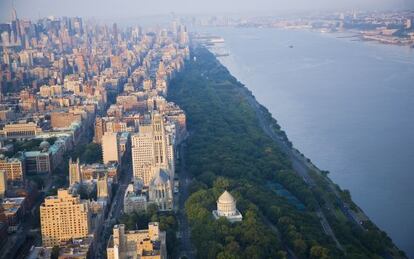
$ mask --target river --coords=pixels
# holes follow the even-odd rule
[[[231,56],[219,58],[231,73],[249,88],[260,102],[267,107],[285,131],[295,147],[308,157],[321,169],[330,171],[330,178],[344,189],[349,189],[354,200],[380,228],[386,231],[398,246],[406,252],[410,258],[414,258],[414,50],[407,47],[384,45],[372,42],[358,41],[354,38],[344,38],[339,34],[325,34],[307,31],[257,28],[203,28],[199,30],[225,38],[225,47]]]

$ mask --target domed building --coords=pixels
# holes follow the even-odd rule
[[[218,199],[217,202],[217,210],[213,210],[213,216],[217,219],[221,217],[225,217],[231,222],[237,222],[242,221],[242,214],[237,210],[236,206],[236,202],[232,195],[229,192],[225,191],[224,192]]]

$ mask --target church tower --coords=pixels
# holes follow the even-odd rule
[[[169,169],[169,167],[167,153],[166,137],[163,119],[162,115],[157,112],[154,112],[152,115],[153,140],[155,161],[155,165],[159,167],[160,168],[164,168]]]

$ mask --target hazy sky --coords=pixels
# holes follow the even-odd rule
[[[105,18],[130,18],[142,15],[165,14],[173,12],[178,13],[212,13],[265,12],[295,11],[325,9],[369,9],[373,10],[386,9],[414,8],[414,0],[14,0],[19,17],[26,18],[37,18],[51,15],[60,16],[75,16]],[[12,0],[0,0],[0,21],[9,21]]]

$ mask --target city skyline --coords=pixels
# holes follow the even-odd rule
[[[276,2],[269,0],[259,0],[259,2],[237,2],[237,9],[234,8],[235,4],[235,0],[223,2],[216,0],[206,2],[202,1],[195,1],[182,0],[171,2],[167,2],[160,0],[152,1],[143,5],[141,1],[125,0],[117,1],[116,6],[124,6],[128,8],[113,8],[114,2],[107,0],[102,1],[94,0],[85,2],[80,0],[68,1],[36,0],[28,2],[20,0],[5,0],[0,3],[0,21],[4,22],[10,20],[10,11],[14,6],[18,11],[21,18],[34,19],[47,16],[79,16],[87,18],[106,19],[128,19],[137,18],[140,16],[152,16],[169,14],[173,13],[182,14],[206,14],[210,15],[219,14],[281,14],[308,11],[356,10],[366,11],[404,9],[410,9],[414,8],[414,3],[408,0],[367,0],[335,1],[334,5],[332,1],[322,0],[313,1],[310,5],[308,1],[302,0],[289,1],[285,0],[279,0]]]

